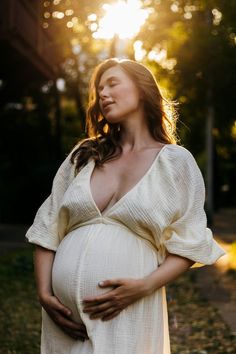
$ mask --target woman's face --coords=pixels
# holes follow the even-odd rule
[[[125,72],[120,66],[115,66],[108,69],[102,74],[98,87],[99,103],[102,114],[106,118],[108,122],[113,123],[120,123],[124,120],[126,120],[131,117],[143,110],[140,99],[140,93],[134,82],[132,80]]]

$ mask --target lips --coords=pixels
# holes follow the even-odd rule
[[[115,102],[112,101],[106,101],[102,103],[102,106],[103,110],[104,110]]]

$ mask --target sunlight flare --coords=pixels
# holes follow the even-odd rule
[[[125,1],[119,1],[112,5],[108,4],[104,4],[103,8],[105,11],[105,15],[99,22],[97,31],[93,33],[93,37],[97,39],[112,39],[116,35],[121,39],[132,38],[139,32],[140,28],[145,22],[149,15],[148,10],[142,9],[142,5],[141,1],[135,0],[129,0]]]

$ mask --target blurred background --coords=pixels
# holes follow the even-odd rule
[[[60,162],[84,133],[84,124],[89,77],[96,64],[109,57],[127,57],[148,65],[154,73],[160,86],[167,97],[178,101],[180,118],[178,128],[182,144],[192,151],[204,175],[207,186],[207,208],[210,223],[215,211],[222,207],[236,207],[236,144],[236,115],[235,111],[236,91],[236,1],[211,0],[161,1],[144,0],[112,1],[54,0],[55,1],[2,0],[0,6],[1,13],[0,32],[0,92],[1,96],[0,111],[1,127],[0,172],[0,223],[27,223],[31,221],[37,207],[50,191],[51,180]]]
[[[129,58],[145,64],[152,70],[165,96],[179,102],[179,113],[178,132],[182,144],[192,152],[202,171],[206,186],[206,210],[209,224],[212,228],[217,239],[228,252],[212,271],[198,272],[204,279],[203,296],[209,297],[208,278],[215,280],[209,302],[222,303],[221,316],[228,312],[231,319],[225,319],[228,331],[233,337],[236,332],[236,308],[230,305],[228,309],[222,307],[235,302],[236,238],[236,35],[236,1],[232,0],[129,0],[125,1],[71,0],[1,0],[0,5],[0,202],[0,243],[3,255],[9,250],[23,245],[25,230],[32,221],[37,209],[50,192],[52,180],[58,167],[78,140],[84,136],[85,118],[89,80],[94,67],[103,60],[110,57]],[[232,337],[229,346],[220,351],[219,346],[211,351],[191,351],[191,353],[236,353]],[[14,267],[28,271],[28,263],[23,263]],[[216,293],[221,293],[221,299],[213,299]],[[178,327],[173,316],[174,329]],[[181,348],[176,353],[186,353]],[[219,273],[222,278],[219,285]]]

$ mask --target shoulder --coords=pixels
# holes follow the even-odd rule
[[[199,167],[194,157],[190,151],[184,147],[179,145],[169,144],[165,146],[165,154],[163,154],[163,159],[164,163],[168,164],[169,167],[177,177],[185,179],[194,179],[198,178],[202,179],[202,175]]]
[[[62,180],[69,183],[74,179],[76,173],[75,164],[76,163],[72,162],[72,156],[77,146],[76,146],[67,154],[62,162],[59,167],[54,178],[54,182]]]
[[[191,152],[183,146],[171,144],[168,144],[164,146],[165,153],[163,157],[163,158],[173,162],[173,163],[175,166],[182,165],[194,164],[195,165],[197,164],[195,159]]]
[[[172,144],[168,144],[164,146],[164,148],[167,152],[168,156],[174,158],[178,158],[182,160],[194,159],[192,158],[194,158],[191,152],[186,148],[180,145]]]
[[[77,156],[77,154],[82,145],[85,143],[85,139],[78,141],[77,143],[69,152],[65,157],[64,160],[61,165],[60,168],[63,167],[70,170],[71,168],[75,168]]]

